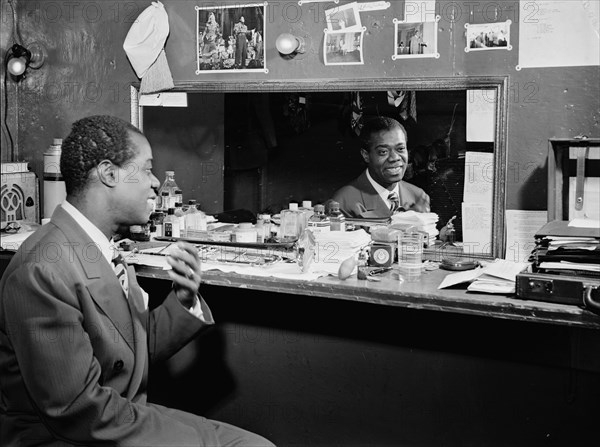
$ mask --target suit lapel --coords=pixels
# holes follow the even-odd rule
[[[373,217],[390,216],[390,209],[375,189],[368,179],[365,171],[359,178],[359,188],[362,200],[367,212],[360,217]]]
[[[146,326],[146,319],[149,312],[145,307],[140,287],[136,280],[135,271],[131,266],[127,267],[129,278],[129,294],[127,302],[130,310],[133,323],[135,365],[131,380],[130,390],[134,391],[146,387],[144,382],[147,376],[148,360]]]
[[[111,267],[99,250],[93,250],[95,243],[71,216],[59,206],[52,216],[52,221],[67,237],[84,273],[87,278],[86,286],[92,298],[97,305],[111,321],[117,331],[131,349],[135,352],[134,343],[134,334],[130,312],[127,302],[120,284]]]

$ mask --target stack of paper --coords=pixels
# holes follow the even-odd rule
[[[510,294],[515,292],[516,275],[526,269],[529,263],[517,262],[497,259],[496,261],[487,265],[486,267],[447,275],[438,287],[440,289],[463,283],[469,282],[468,291],[487,293]]]
[[[340,232],[336,231],[332,232],[314,233],[315,243],[315,251],[313,260],[308,270],[313,273],[318,272],[323,272],[333,275],[337,275],[341,263],[350,257],[357,255],[360,249],[368,245],[371,241],[370,235],[362,229],[357,231],[347,232]]]
[[[417,231],[422,231],[428,233],[430,240],[434,240],[439,233],[436,227],[439,217],[436,213],[420,213],[410,210],[412,211],[401,212],[394,214],[392,218],[391,228],[396,228],[403,229],[409,226],[415,226]]]

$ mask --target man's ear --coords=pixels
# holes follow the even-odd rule
[[[107,160],[102,160],[96,168],[96,174],[100,182],[106,186],[111,188],[116,186],[118,182],[118,168],[111,161]]]
[[[369,164],[369,152],[365,149],[361,149],[361,154],[365,163]]]

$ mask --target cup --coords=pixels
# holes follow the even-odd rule
[[[407,263],[408,264],[422,264],[424,241],[424,234],[416,232],[403,232],[398,237],[398,261],[400,265]]]

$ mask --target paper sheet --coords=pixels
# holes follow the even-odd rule
[[[598,66],[600,61],[599,1],[589,1],[572,0],[564,1],[553,0],[545,1],[531,1],[521,0],[520,4],[519,25],[519,64],[517,68],[538,67],[583,66]]]
[[[475,269],[449,274],[445,277],[438,287],[438,289],[441,289],[464,283],[473,281],[482,274],[483,270],[482,268]]]
[[[494,142],[495,138],[496,108],[496,90],[467,90],[467,97],[466,111],[467,119],[467,130],[466,137],[468,142]]]
[[[494,180],[494,153],[472,152],[466,152],[465,157],[465,168],[464,191],[464,196],[463,201],[467,203],[489,203],[491,208]]]
[[[506,228],[506,244],[505,259],[517,262],[525,262],[528,258],[535,246],[535,241],[534,236],[547,222],[547,211],[506,210],[505,214],[506,218],[505,224]]]
[[[491,253],[492,215],[492,207],[491,203],[476,203],[470,204],[462,202],[462,221],[463,243],[463,252],[471,254]]]
[[[576,177],[569,177],[569,220],[577,218],[584,218],[596,220],[600,220],[600,177],[586,177],[584,181],[583,196],[583,209],[579,211],[575,210]]]

